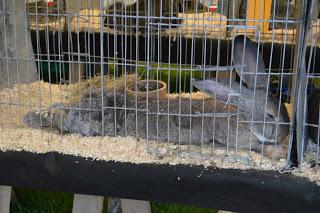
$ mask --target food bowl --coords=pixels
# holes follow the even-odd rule
[[[129,85],[128,84],[127,91],[128,95],[142,97],[147,97],[147,93],[148,94],[148,98],[163,98],[167,97],[167,87],[166,83],[158,80],[139,80],[141,81],[133,82]]]

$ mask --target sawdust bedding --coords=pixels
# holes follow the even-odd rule
[[[181,145],[164,143],[152,141],[147,141],[130,137],[85,137],[75,134],[66,134],[62,135],[58,130],[50,129],[32,129],[25,126],[22,122],[22,116],[31,110],[34,111],[46,108],[54,103],[70,103],[78,101],[81,95],[78,91],[87,92],[84,88],[88,88],[89,82],[85,81],[80,84],[72,85],[52,85],[42,82],[35,82],[29,85],[24,84],[0,91],[0,137],[0,150],[26,151],[34,153],[40,153],[55,152],[88,158],[95,160],[114,161],[121,162],[163,164],[178,165],[176,164],[195,165],[202,165],[205,167],[211,167],[241,169],[280,170],[285,164],[286,160],[273,161],[257,153],[253,152],[238,150],[230,150],[226,154],[226,150],[210,146]],[[301,169],[293,172],[296,175],[306,177],[313,181],[320,183],[319,169],[316,167],[312,168],[306,163]],[[105,78],[105,86],[111,88],[114,83],[114,79]],[[127,83],[139,79],[132,74],[126,77]],[[90,85],[97,88],[100,83],[97,79],[92,79]],[[115,85],[121,85],[124,79],[118,78]],[[203,93],[195,93],[192,97],[203,97]],[[312,155],[307,156],[311,159],[315,159],[314,151]]]

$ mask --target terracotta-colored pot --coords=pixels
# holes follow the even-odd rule
[[[155,80],[139,80],[141,81],[134,82],[127,87],[127,94],[133,96],[137,95],[139,97],[147,97],[147,92],[148,94],[148,98],[155,98],[159,97],[159,99],[162,98],[166,98],[167,96],[167,87],[166,83],[161,81]],[[147,90],[147,83],[149,88]]]

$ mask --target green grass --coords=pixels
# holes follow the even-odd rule
[[[215,213],[218,211],[216,210],[206,209],[202,208],[198,208],[186,206],[178,205],[171,204],[171,205],[153,202],[151,205],[152,209],[152,213]]]
[[[66,213],[71,212],[72,208],[73,198],[73,194],[70,193],[54,192],[36,190],[24,189],[15,189],[16,196],[17,200],[15,201],[13,200],[11,204],[11,213],[41,213],[46,212],[50,213],[57,212]]]
[[[68,213],[72,212],[73,198],[73,194],[64,192],[55,192],[40,190],[23,189],[19,189],[15,188],[14,190],[16,195],[16,200],[11,201],[11,212],[14,213]],[[103,213],[107,213],[107,202],[104,202],[104,209]]]
[[[73,197],[72,193],[57,192],[53,192],[40,190],[36,190],[16,188],[14,189],[17,199],[12,201],[11,206],[11,212],[14,213],[68,213],[72,212]],[[218,211],[213,210],[197,208],[193,207],[178,205],[174,205],[164,204],[153,202],[152,205],[152,213],[214,213]],[[106,213],[107,207],[107,201],[104,204],[104,213]]]
[[[320,79],[316,78],[311,80],[313,81],[312,82],[314,86],[320,87]]]

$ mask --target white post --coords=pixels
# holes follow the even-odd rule
[[[1,186],[0,184],[0,212],[3,213],[10,213],[10,208],[11,192],[11,187],[9,186]]]
[[[105,199],[101,196],[85,195],[79,194],[75,194],[74,197],[73,205],[73,209],[72,213],[102,213],[103,207],[103,199]]]
[[[151,213],[151,209],[150,202],[148,201],[133,200],[127,199],[121,199],[121,203],[122,211],[124,213]]]

